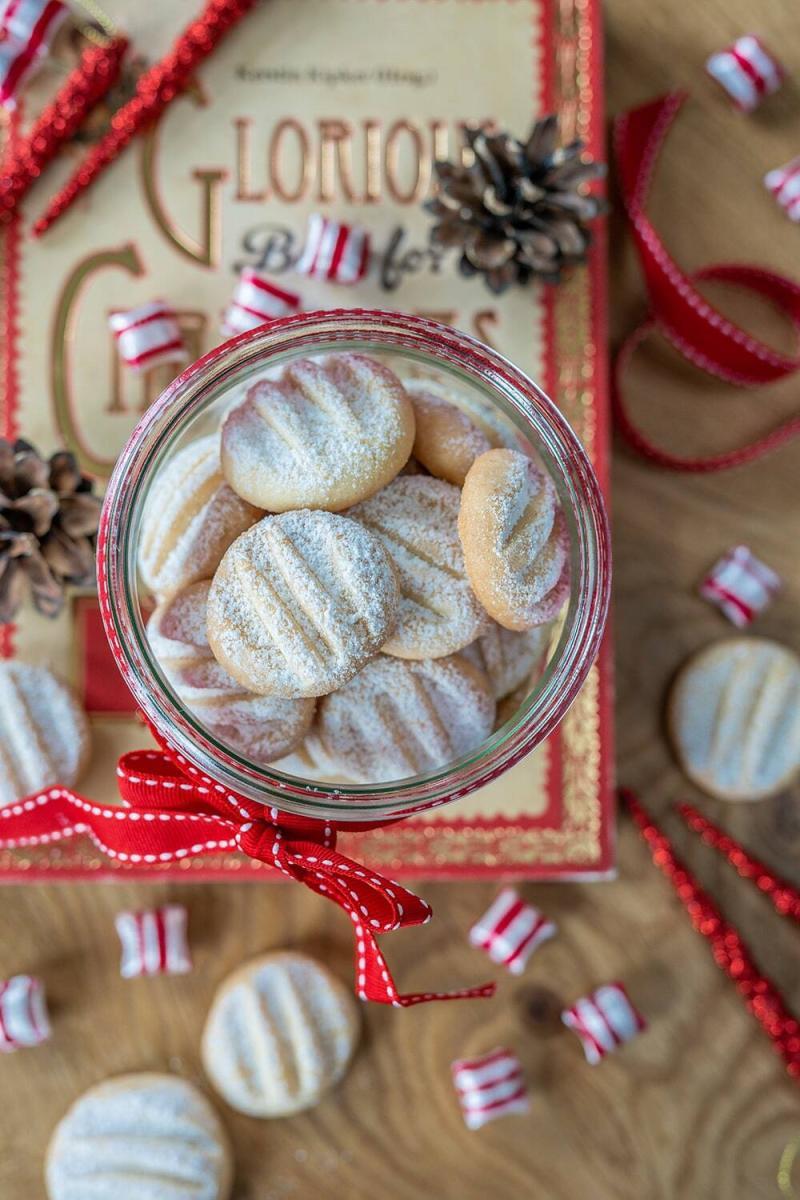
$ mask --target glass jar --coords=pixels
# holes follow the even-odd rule
[[[599,485],[583,448],[562,415],[540,388],[498,354],[467,335],[437,323],[408,315],[364,310],[342,310],[289,317],[225,343],[186,369],[146,412],[122,452],[108,486],[103,515],[103,553],[97,559],[105,628],[126,683],[148,721],[191,763],[230,790],[288,812],[343,824],[394,819],[462,797],[501,775],[554,731],[579,691],[597,653],[607,614],[610,584],[610,551],[607,519]],[[179,699],[150,651],[145,630],[149,599],[137,575],[137,550],[142,514],[153,480],[168,458],[189,441],[212,431],[255,378],[275,374],[294,358],[352,349],[382,360],[403,378],[421,377],[447,392],[484,428],[493,444],[511,445],[534,454],[551,476],[566,514],[571,545],[571,588],[545,667],[511,715],[485,742],[464,757],[430,773],[383,784],[358,786],[311,781],[247,759],[213,735]]]

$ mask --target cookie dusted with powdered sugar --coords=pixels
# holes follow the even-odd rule
[[[212,435],[190,443],[171,458],[157,475],[143,512],[138,554],[139,569],[144,583],[160,599],[214,573],[225,551],[235,538],[261,517],[263,512],[242,500],[224,481],[219,460],[219,437]]]
[[[207,631],[212,653],[225,670],[251,692],[289,698],[321,696],[344,685],[383,644],[392,631],[397,617],[398,591],[394,569],[379,539],[352,518],[319,511],[300,510],[264,519],[239,538],[226,553],[212,581],[208,602]]]
[[[88,721],[73,692],[46,668],[11,660],[0,663],[0,806],[12,803],[32,793],[53,785],[73,786],[78,780],[89,757],[90,737]]]
[[[492,731],[496,706],[487,676],[459,655],[430,660],[408,661],[381,655],[369,662],[344,688],[324,699],[319,706],[316,735],[328,760],[340,763],[346,775],[363,785],[386,782],[433,770],[476,748]]]
[[[224,981],[212,1004],[203,1034],[202,1053],[204,1068],[215,1089],[234,1110],[255,1117],[283,1117],[311,1107],[342,1079],[350,1063],[359,1035],[359,1015],[352,993],[322,965],[306,955],[280,951],[249,962]]]
[[[489,439],[461,408],[436,393],[422,381],[411,381],[405,385],[413,405],[415,417],[415,437],[413,451],[415,458],[434,476],[461,487],[471,465],[478,456],[492,448]]]
[[[738,637],[716,642],[694,655],[680,670],[668,698],[667,719],[673,745],[684,771],[697,786],[716,798],[728,800],[757,800],[778,793],[790,783],[800,769],[800,658],[788,648],[766,639]]]
[[[462,656],[486,673],[491,683],[495,699],[499,701],[528,681],[544,661],[552,630],[550,625],[540,626],[528,631],[519,632],[507,630],[492,621],[485,633],[461,651]]]
[[[297,748],[310,728],[315,706],[313,699],[287,699],[253,694],[245,689],[214,658],[208,640],[206,625],[208,596],[211,584],[206,580],[191,585],[157,607],[148,622],[147,633],[151,648],[163,671],[183,703],[214,734],[236,750],[257,762],[268,762]]]
[[[462,493],[458,525],[468,576],[476,595],[492,618],[507,629],[524,630],[549,622],[558,614],[569,595],[569,541],[565,519],[552,482],[547,473],[524,453],[505,449],[492,449],[475,460],[466,477]]]
[[[468,580],[458,533],[459,490],[445,481],[426,476],[401,476],[373,497],[349,510],[348,515],[356,519],[382,542],[395,567],[400,590],[400,598],[396,626],[383,647],[384,652],[401,658],[418,659],[442,657],[457,651],[475,639],[488,625],[487,616],[475,596]]]
[[[222,464],[225,477],[239,495],[272,513],[304,508],[339,511],[375,493],[397,475],[409,457],[414,439],[414,413],[406,392],[394,373],[368,356],[352,353],[337,353],[320,360],[305,359],[292,363],[277,380],[261,379],[249,389],[245,400],[227,415],[222,430]]]
[[[176,1076],[145,1073],[115,1077],[89,1090],[76,1101],[55,1130],[47,1155],[46,1176],[48,1200],[152,1200],[229,1200],[233,1180],[232,1157],[226,1134],[208,1101],[193,1085]]]

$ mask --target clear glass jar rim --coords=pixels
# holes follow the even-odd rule
[[[298,314],[225,342],[185,370],[146,411],[119,457],[107,489],[103,520],[107,547],[98,566],[107,636],[116,644],[118,665],[146,719],[190,762],[231,791],[295,814],[347,824],[391,820],[464,796],[509,769],[556,728],[579,691],[598,652],[608,610],[610,587],[610,538],[603,496],[587,454],[561,412],[538,386],[505,358],[466,334],[427,319],[400,313],[359,308]],[[482,391],[503,397],[559,470],[561,490],[570,498],[579,573],[572,590],[577,602],[566,642],[548,668],[549,679],[513,728],[494,735],[475,752],[431,774],[378,786],[306,785],[269,768],[246,764],[196,727],[155,677],[141,648],[141,619],[131,585],[137,565],[130,537],[158,450],[231,379],[278,356],[340,348],[346,343],[362,343],[450,367]]]

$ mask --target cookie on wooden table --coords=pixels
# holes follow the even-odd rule
[[[319,706],[316,734],[328,759],[341,764],[345,773],[358,783],[368,784],[391,781],[436,769],[478,747],[492,731],[496,706],[487,676],[459,655],[419,661],[404,660],[382,655],[371,660],[346,686],[323,700]]]
[[[233,1178],[232,1153],[225,1133],[209,1102],[196,1087],[176,1076],[151,1073],[117,1076],[90,1089],[75,1102],[56,1128],[47,1153],[46,1178],[48,1200],[152,1200],[229,1200]]]
[[[254,692],[290,698],[321,696],[344,685],[380,647],[393,630],[397,615],[398,591],[394,569],[379,539],[352,518],[320,511],[301,510],[265,518],[231,545],[213,579],[208,600],[207,630],[210,646],[218,662],[245,687]]]
[[[312,722],[315,706],[313,699],[289,699],[255,694],[245,689],[214,658],[208,641],[206,619],[210,580],[205,580],[191,585],[156,607],[147,625],[148,641],[161,668],[182,702],[209,730],[236,750],[257,762],[268,762],[299,747]]]
[[[12,803],[32,793],[57,784],[70,787],[76,784],[88,760],[90,751],[90,733],[87,719],[74,693],[46,668],[12,660],[0,662],[0,806]]]
[[[240,496],[263,508],[276,513],[301,508],[342,510],[380,490],[401,470],[410,455],[414,437],[414,412],[400,380],[386,367],[365,355],[338,352],[320,360],[302,359],[289,365],[278,379],[262,378],[249,389],[245,401],[229,412],[222,427],[222,464],[226,479]]]
[[[413,451],[415,458],[434,476],[461,487],[471,465],[478,456],[491,448],[489,439],[461,408],[436,393],[422,381],[413,381],[405,384],[414,409],[416,430]]]
[[[549,475],[523,452],[495,448],[477,458],[467,474],[462,493],[458,526],[468,575],[476,595],[488,613],[506,629],[525,630],[549,622],[557,615],[569,595],[569,541],[565,518]]]
[[[474,640],[488,625],[488,619],[470,587],[458,534],[459,491],[452,485],[429,476],[401,476],[368,500],[350,509],[348,515],[356,519],[382,542],[396,570],[400,591],[397,623],[383,646],[384,653],[407,659],[437,658],[453,653]]]
[[[323,966],[308,956],[288,951],[269,954],[243,965],[222,983],[209,1012],[202,1039],[202,1056],[205,1070],[215,1089],[234,1110],[255,1117],[282,1117],[312,1107],[342,1079],[350,1063],[359,1037],[359,1014],[352,992]]]
[[[236,538],[264,514],[240,498],[226,483],[221,472],[218,435],[210,435],[190,443],[175,454],[159,472],[149,493],[143,514],[138,549],[139,570],[146,586],[160,599],[194,582],[212,576],[225,551]]]
[[[668,698],[667,719],[672,743],[683,770],[696,785],[714,797],[727,800],[758,800],[777,793],[790,784],[800,768],[800,658],[786,647],[763,638],[737,637],[716,642],[691,657],[678,673]]]

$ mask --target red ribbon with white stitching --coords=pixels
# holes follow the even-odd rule
[[[432,914],[425,900],[339,853],[335,848],[336,833],[332,825],[288,815],[238,796],[211,780],[165,746],[163,751],[138,751],[122,756],[117,771],[123,806],[104,806],[92,802],[65,788],[55,787],[0,810],[0,849],[49,844],[80,835],[88,836],[104,854],[121,862],[154,867],[192,856],[235,849],[265,863],[339,905],[352,920],[356,946],[356,990],[359,998],[404,1007],[427,1001],[493,996],[494,983],[453,992],[398,994],[374,935],[428,922]]]
[[[785,356],[739,327],[705,299],[695,285],[698,281],[715,280],[751,290],[772,303],[784,313],[800,335],[800,285],[779,274],[755,266],[731,264],[709,266],[691,276],[682,271],[670,255],[644,210],[658,155],[673,120],[687,95],[677,91],[619,116],[614,123],[614,147],[622,198],[644,275],[651,311],[621,346],[615,364],[612,395],[618,429],[637,452],[664,467],[685,472],[711,472],[741,465],[764,455],[800,433],[800,414],[756,441],[724,454],[699,458],[679,457],[653,444],[631,419],[622,389],[622,377],[634,352],[649,333],[657,329],[689,361],[711,374],[739,387],[753,387],[781,379],[800,370],[800,352]]]

